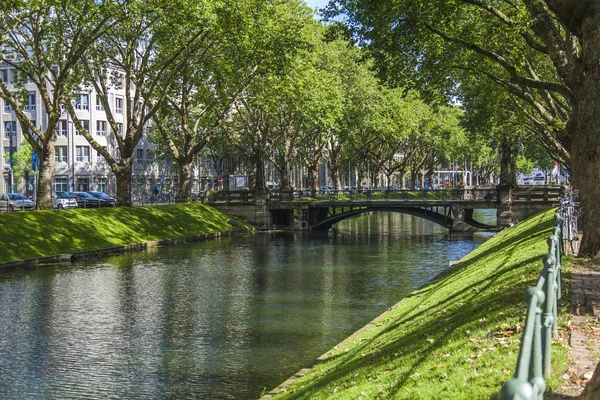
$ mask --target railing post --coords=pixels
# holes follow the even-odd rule
[[[556,227],[557,233],[554,235],[558,237],[558,242],[555,249],[555,253],[557,268],[557,281],[558,285],[557,292],[557,305],[561,305],[562,301],[562,260],[563,228],[563,219],[561,215],[557,212],[555,216]]]
[[[542,345],[542,332],[539,328],[541,324],[542,309],[538,306],[544,302],[543,292],[536,287],[536,295],[538,298],[538,304],[535,308],[535,322],[533,332],[533,345],[531,369],[531,377],[530,381],[533,387],[533,398],[540,400],[543,400],[543,394],[545,391],[546,385],[544,379],[542,362],[543,364]],[[540,292],[542,295],[540,298]]]
[[[544,256],[544,267],[547,271],[545,286],[546,303],[542,328],[543,344],[543,373],[545,377],[549,377],[551,373],[551,349],[553,332],[557,316],[555,302],[555,293],[556,287],[555,283],[556,279],[555,259],[552,248],[549,248],[550,252]],[[549,243],[553,243],[552,236],[548,240]]]

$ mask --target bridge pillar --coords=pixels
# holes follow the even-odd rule
[[[259,195],[255,196],[254,201],[255,217],[256,225],[260,227],[267,228],[273,225],[271,213],[269,207],[269,200],[268,193],[264,195]]]
[[[475,231],[478,229],[465,222],[468,218],[472,216],[472,210],[466,209],[464,205],[460,204],[452,204],[451,208],[452,208],[453,221],[452,226],[450,229],[451,231],[460,232],[468,232]]]
[[[307,220],[309,228],[324,220],[328,218],[328,209],[319,207],[312,207],[307,209]],[[330,227],[323,227],[324,230]]]

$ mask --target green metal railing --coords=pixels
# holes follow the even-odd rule
[[[551,376],[551,349],[552,339],[558,338],[558,325],[557,311],[561,301],[561,285],[562,235],[563,219],[558,212],[555,216],[555,226],[552,234],[548,239],[548,252],[543,258],[543,270],[535,286],[526,290],[526,300],[528,304],[526,318],[521,341],[516,370],[513,379],[504,384],[500,392],[500,399],[527,400],[531,399],[542,400],[546,388],[545,377]]]

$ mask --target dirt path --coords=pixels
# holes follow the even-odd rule
[[[544,398],[553,399],[577,398],[583,390],[586,384],[592,376],[596,366],[600,361],[600,266],[595,265],[588,261],[574,267],[571,274],[571,298],[572,314],[570,326],[570,343],[572,350],[571,354],[573,361],[573,365],[564,376],[564,385],[558,393],[550,394]]]

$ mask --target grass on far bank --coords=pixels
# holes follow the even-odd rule
[[[312,371],[276,397],[283,399],[368,399],[372,398],[407,399],[495,399],[503,383],[511,379],[515,369],[526,309],[524,290],[534,285],[542,270],[542,257],[547,251],[546,241],[554,224],[554,210],[548,210],[503,231],[471,253],[444,275],[413,293],[396,305],[370,328],[357,335],[346,345],[334,349],[326,360],[315,365]],[[546,381],[549,388],[560,386],[569,361],[566,341],[561,340],[553,345],[553,377]],[[561,320],[565,321],[568,306],[561,309]],[[570,304],[565,298],[562,304]]]
[[[0,262],[28,259],[39,257],[136,244],[152,241],[189,237],[204,234],[229,231],[249,227],[248,224],[208,206],[196,203],[186,203],[173,205],[137,207],[124,207],[91,209],[50,210],[27,212],[0,213]],[[239,224],[236,228],[229,221],[233,219]]]

